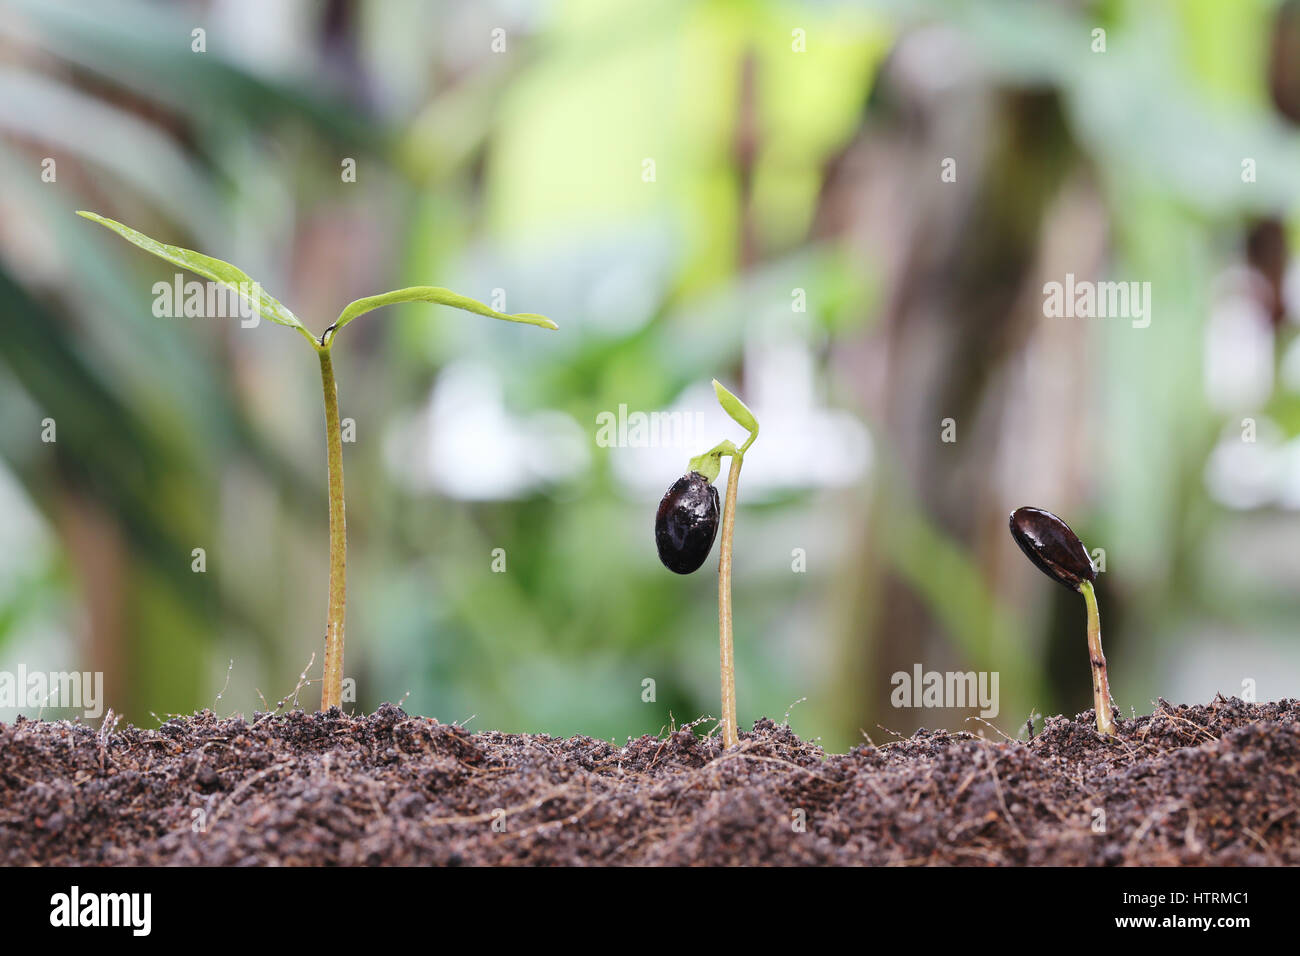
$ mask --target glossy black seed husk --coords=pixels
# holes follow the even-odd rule
[[[1064,521],[1051,512],[1031,507],[1020,507],[1010,515],[1010,530],[1014,539],[1026,556],[1043,572],[1066,587],[1077,591],[1083,581],[1096,582],[1096,571],[1084,545]]]
[[[697,472],[691,472],[676,481],[664,496],[657,510],[655,526],[655,538],[660,560],[668,569],[680,574],[688,574],[697,570],[709,555],[718,530],[720,513],[718,492],[715,486]]]

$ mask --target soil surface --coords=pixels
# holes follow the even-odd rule
[[[1120,721],[1119,737],[1103,741],[1090,726],[1091,714],[1053,718],[1029,741],[922,730],[910,738],[830,756],[770,720],[760,720],[733,751],[689,730],[629,741],[625,748],[597,739],[468,732],[385,705],[368,717],[295,712],[224,720],[206,711],[150,730],[99,731],[76,723],[19,721],[0,727],[0,862],[7,864],[1102,864],[1300,864],[1300,700],[1255,704],[1218,698],[1207,706],[1160,705],[1155,715]]]

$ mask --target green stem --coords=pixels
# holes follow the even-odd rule
[[[719,616],[722,726],[724,746],[729,748],[739,743],[736,708],[733,626],[731,591],[731,578],[734,524],[739,478],[744,456],[737,450],[732,454],[722,519],[719,570]]]
[[[341,706],[344,652],[344,634],[346,559],[346,536],[341,429],[336,386],[329,347],[318,348],[326,415],[329,514],[330,570],[321,710]]]
[[[1087,608],[1088,626],[1088,640],[1095,709],[1098,733],[1104,735],[1115,735],[1115,726],[1112,711],[1106,660],[1102,649],[1098,608],[1094,589],[1091,582],[1083,581],[1079,588],[1084,597]]]

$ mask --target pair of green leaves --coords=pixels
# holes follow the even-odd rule
[[[715,379],[712,383],[719,404],[730,417],[749,432],[749,437],[739,449],[730,440],[724,441],[708,451],[691,459],[687,470],[700,474],[711,483],[717,478],[721,467],[720,463],[723,456],[741,457],[757,437],[759,430],[759,425],[752,411],[737,397]]]
[[[78,215],[100,224],[147,252],[231,289],[247,301],[258,315],[278,324],[295,329],[317,349],[328,349],[340,329],[359,316],[388,305],[417,301],[437,303],[499,320],[533,325],[554,330],[559,326],[544,316],[531,313],[510,314],[499,312],[478,301],[441,287],[418,286],[406,288],[360,299],[350,303],[318,340],[289,309],[261,289],[260,285],[232,264],[188,249],[159,242],[123,224],[87,211],[79,211]],[[739,450],[729,440],[692,460],[691,467],[712,481],[719,474],[721,455],[742,455],[758,436],[759,425],[751,410],[716,379],[712,383],[719,403],[729,416],[750,434]]]
[[[159,242],[123,224],[87,211],[79,211],[78,215],[104,226],[145,251],[234,291],[247,301],[258,315],[278,324],[295,329],[317,348],[328,348],[339,330],[357,317],[387,305],[417,301],[441,304],[496,319],[532,325],[555,330],[559,326],[544,316],[530,313],[510,314],[499,312],[478,301],[441,287],[420,286],[401,289],[357,300],[347,306],[336,321],[318,340],[289,309],[261,289],[260,285],[232,264],[188,249]]]

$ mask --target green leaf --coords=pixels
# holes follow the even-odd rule
[[[123,224],[87,211],[78,211],[78,215],[104,226],[145,251],[233,290],[249,303],[257,314],[271,321],[297,330],[316,346],[315,338],[289,309],[262,290],[260,284],[232,264],[188,249],[161,243]]]
[[[759,431],[758,422],[749,408],[715,379],[712,383],[718,400],[721,406],[730,417],[750,433],[750,443]]]
[[[500,320],[533,325],[553,330],[559,329],[555,322],[544,316],[530,313],[508,314],[496,311],[478,301],[445,288],[419,286],[406,288],[356,300],[346,307],[329,331],[335,334],[353,319],[387,305],[410,302],[430,302],[449,306]]]

